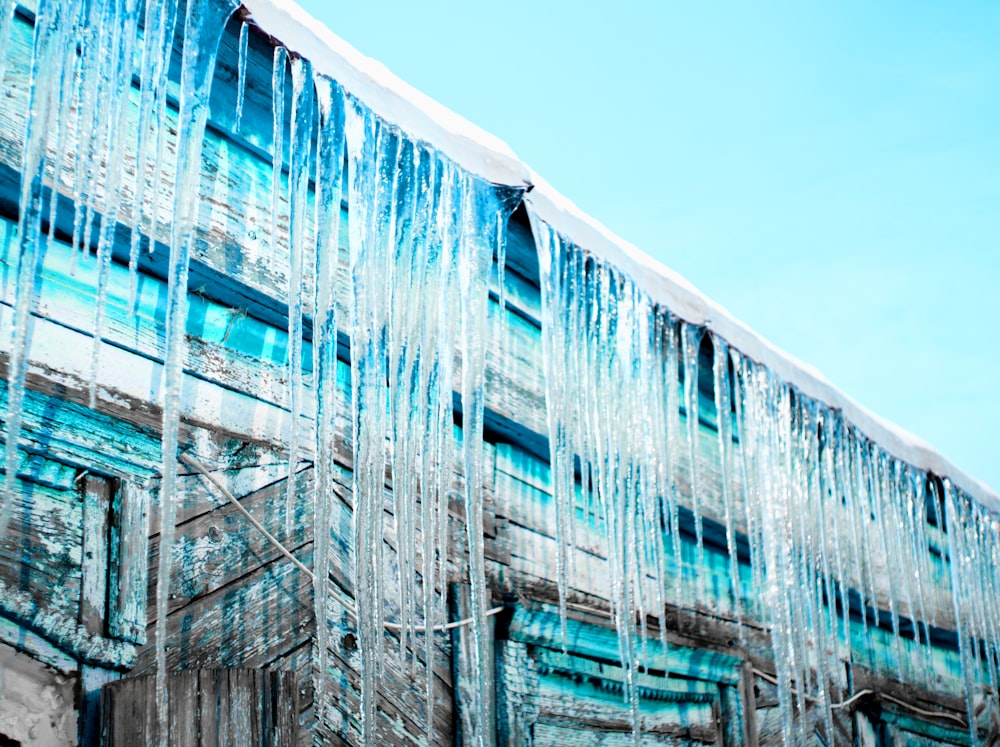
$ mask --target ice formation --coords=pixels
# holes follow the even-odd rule
[[[355,445],[354,493],[356,522],[357,602],[359,622],[363,685],[363,735],[374,738],[375,692],[381,669],[386,573],[382,544],[386,466],[392,476],[397,553],[401,649],[412,636],[416,611],[427,629],[444,620],[436,585],[444,584],[448,556],[448,501],[456,460],[463,468],[474,638],[474,671],[489,672],[489,643],[485,636],[486,595],[482,528],[483,432],[488,283],[495,250],[504,240],[503,228],[513,192],[479,180],[372,114],[362,103],[352,100],[347,108],[351,298],[352,307],[351,358]],[[461,363],[460,386],[463,425],[460,445],[453,444],[453,356],[457,347]],[[476,696],[477,724],[489,724],[491,683],[483,676]],[[426,661],[433,661],[433,634],[425,633]],[[489,730],[484,729],[471,743],[492,744]],[[428,723],[434,708],[428,671]],[[416,567],[418,543],[423,564]]]
[[[935,675],[929,646],[930,626],[951,623],[934,619],[948,580],[932,572],[929,550],[947,526],[950,581],[969,704],[993,686],[997,664],[997,516],[951,485],[888,454],[835,410],[797,390],[711,332],[677,319],[613,266],[579,248],[532,213],[542,272],[543,336],[559,553],[559,593],[562,607],[571,591],[572,539],[580,530],[579,491],[595,493],[605,526],[614,615],[637,739],[641,731],[634,672],[643,665],[635,620],[651,610],[646,576],[657,578],[652,600],[698,607],[715,598],[695,580],[696,599],[678,599],[684,574],[704,572],[704,520],[709,512],[725,527],[733,612],[738,621],[751,620],[771,631],[785,744],[812,744],[814,731],[834,735],[834,711],[851,694],[843,663],[873,655],[872,636],[888,636],[890,661],[863,660],[874,671],[933,690]],[[696,552],[695,569],[686,568],[680,556],[678,505],[691,507]],[[742,585],[737,540],[740,534],[748,541],[751,585]],[[704,484],[702,468],[713,461],[720,479],[712,491]],[[699,435],[699,419],[717,434],[714,455]],[[712,371],[711,398],[699,395],[699,370]],[[862,628],[867,645],[852,638],[852,616]],[[699,349],[711,352],[711,366],[699,357]]]
[[[722,526],[728,603],[742,640],[746,624],[770,631],[785,744],[808,744],[817,730],[832,735],[841,704],[852,695],[844,663],[858,661],[876,673],[933,689],[932,630],[956,631],[973,744],[976,706],[996,684],[1000,658],[1000,518],[948,478],[891,454],[851,417],[782,374],[739,334],[728,334],[680,302],[674,308],[583,239],[580,244],[530,195],[527,202],[541,270],[543,364],[555,513],[557,586],[564,637],[579,537],[598,536],[609,566],[608,593],[636,740],[644,728],[638,675],[653,644],[669,648],[665,611],[671,607],[704,607],[719,600],[706,580],[706,526]],[[490,278],[496,257],[499,307],[503,308],[506,221],[524,192],[516,177],[494,184],[383,116],[302,57],[277,46],[272,69],[271,260],[286,264],[289,426],[286,519],[291,528],[299,458],[311,455],[315,470],[316,714],[329,714],[330,595],[331,506],[337,448],[353,450],[355,615],[362,661],[360,731],[364,742],[375,742],[379,691],[388,646],[396,646],[400,661],[424,661],[427,729],[432,730],[435,703],[432,666],[449,565],[467,552],[473,671],[469,744],[492,745],[493,672],[483,540],[484,426]],[[176,0],[140,6],[137,0],[41,0],[36,19],[19,210],[11,326],[6,443],[18,443],[46,221],[52,235],[58,193],[72,199],[72,243],[98,263],[89,396],[97,405],[106,286],[117,225],[131,229],[128,253],[135,299],[142,245],[169,244],[163,395],[163,443],[156,643],[158,718],[166,724],[166,619],[175,514],[189,268],[197,217],[199,169],[217,47],[235,5],[229,0],[190,0],[181,20]],[[249,25],[239,30],[235,133],[243,127]],[[184,23],[177,112],[166,100],[176,24]],[[10,521],[19,451],[8,448],[0,532]],[[350,340],[350,401],[337,390],[338,334]],[[464,547],[452,548],[448,497],[458,492],[465,518]],[[342,262],[339,242],[343,202],[347,200],[348,257]],[[302,370],[307,322],[312,334],[311,378]],[[10,7],[0,14],[0,47],[10,38]],[[349,444],[339,442],[336,417],[351,423]],[[338,319],[335,297],[344,288],[349,319]],[[876,641],[888,641],[889,660],[871,658]],[[476,146],[466,136],[458,149],[467,165]],[[498,174],[523,173],[502,157]],[[166,147],[170,130],[176,129],[177,154]],[[129,123],[134,96],[139,127]]]

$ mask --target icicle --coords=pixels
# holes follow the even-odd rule
[[[872,512],[869,474],[870,470],[870,455],[864,444],[864,438],[853,428],[849,429],[848,445],[850,452],[850,473],[849,478],[853,502],[852,511],[859,527],[858,536],[859,553],[867,587],[864,595],[875,616],[867,631],[869,649],[874,656],[874,645],[871,627],[878,627],[879,598],[872,550],[874,542],[871,536],[871,518]],[[871,664],[873,670],[877,670],[878,664],[872,659]]]
[[[313,377],[315,396],[315,500],[314,507],[315,567],[314,598],[317,633],[317,653],[314,696],[317,719],[322,722],[328,707],[329,617],[328,613],[331,517],[334,500],[334,475],[336,451],[337,345],[337,320],[334,294],[339,278],[339,243],[344,146],[344,107],[343,94],[338,85],[328,78],[315,75],[318,110],[318,126],[316,168],[313,327]]]
[[[699,585],[703,577],[704,557],[703,527],[701,512],[701,501],[698,471],[699,393],[698,377],[699,373],[699,351],[702,333],[701,329],[684,323],[681,328],[681,347],[684,372],[684,382],[686,435],[688,450],[690,496],[696,539],[696,553]]]
[[[422,591],[420,598],[425,629],[431,630],[444,618],[443,595],[437,595],[435,589],[439,582],[443,585],[446,574],[447,550],[447,493],[450,483],[452,410],[451,405],[451,357],[445,352],[454,348],[450,331],[452,325],[445,321],[445,315],[450,318],[452,278],[451,253],[437,251],[448,239],[443,230],[445,222],[431,219],[443,211],[441,183],[442,170],[435,158],[422,157],[416,177],[416,195],[425,195],[427,199],[418,202],[414,219],[414,245],[423,261],[417,266],[426,267],[428,277],[439,283],[439,292],[426,295],[426,320],[414,341],[419,347],[419,358],[413,391],[417,401],[425,404],[420,415],[416,437],[421,439],[420,453],[415,456],[415,471],[419,475]],[[434,717],[435,709],[433,668],[435,635],[425,634],[424,643],[426,722],[426,734],[428,745],[434,742]]]
[[[241,25],[239,38],[238,65],[238,82],[235,120],[233,130],[237,135],[240,131],[244,107],[246,84],[246,71],[248,48],[248,38],[249,24],[244,21]]]
[[[350,173],[350,236],[353,314],[351,348],[354,419],[356,578],[362,670],[362,741],[375,740],[375,693],[382,671],[384,609],[389,569],[383,546],[384,474],[387,465],[393,476],[399,568],[401,647],[406,650],[413,635],[412,617],[421,597],[426,629],[443,615],[433,584],[444,582],[448,556],[447,497],[452,477],[452,359],[456,342],[460,352],[462,421],[461,463],[465,477],[464,495],[471,584],[472,648],[469,653],[472,671],[489,673],[492,654],[485,613],[487,604],[481,518],[485,452],[483,441],[485,366],[491,262],[510,208],[509,193],[468,175],[436,153],[409,140],[354,101],[345,115]],[[488,715],[492,710],[492,679],[485,675],[472,684],[470,707],[479,730],[468,737],[472,744],[491,745]],[[416,575],[417,515],[412,505],[420,495],[420,530],[423,542],[422,593]],[[433,714],[432,635],[426,636],[428,714]],[[386,436],[391,433],[391,448],[386,463]]]
[[[738,623],[738,634],[742,644],[744,633],[741,600],[740,576],[730,483],[730,478],[733,461],[732,456],[733,445],[730,414],[731,410],[729,376],[728,372],[729,362],[728,347],[722,339],[713,334],[713,368],[718,440],[719,445],[720,486],[724,514],[730,569],[731,588],[734,608]]]
[[[500,365],[504,365],[504,328],[506,316],[506,290],[505,286],[506,266],[506,225],[497,225],[497,235],[505,238],[498,244],[496,261],[497,267],[498,301],[497,306],[496,359]],[[503,216],[498,216],[497,220],[504,220]]]
[[[752,586],[754,590],[764,589],[761,542],[759,536],[760,521],[758,515],[758,509],[761,504],[755,475],[753,458],[756,451],[756,445],[751,441],[746,420],[748,411],[752,404],[750,399],[751,371],[749,362],[733,350],[729,350],[735,374],[734,388],[736,429],[740,447],[740,458],[738,467],[742,492],[741,498],[744,506],[744,517],[750,553],[750,562]],[[761,616],[761,606],[756,599],[752,599],[754,613]]]
[[[54,129],[54,143],[52,149],[54,156],[52,163],[52,179],[49,203],[49,216],[48,237],[50,243],[55,238],[61,185],[61,174],[66,155],[67,143],[72,143],[69,133],[71,121],[71,114],[74,101],[74,81],[79,73],[77,66],[78,60],[76,54],[62,54],[61,58],[62,78],[60,87],[61,93],[60,109]],[[84,8],[78,7],[73,15],[73,25],[78,28]],[[74,133],[75,137],[79,138],[79,133]]]
[[[167,289],[166,350],[163,379],[164,402],[162,447],[162,482],[159,500],[161,534],[156,603],[156,703],[160,745],[168,744],[169,703],[166,684],[167,672],[166,652],[167,618],[177,495],[177,455],[186,344],[185,330],[187,313],[189,260],[195,237],[202,146],[209,109],[209,94],[219,43],[228,18],[236,8],[229,0],[201,0],[187,3],[186,11],[179,105],[177,160],[174,185],[173,223]]]
[[[915,620],[915,638],[919,644],[923,644],[924,662],[923,674],[925,687],[929,689],[933,687],[933,655],[930,643],[930,628],[935,617],[934,605],[930,595],[931,590],[928,585],[931,576],[930,565],[929,540],[927,532],[925,476],[908,468],[906,487],[908,509],[905,513],[909,522],[906,533],[909,539],[909,551],[914,563],[913,569],[919,613],[919,621]]]
[[[486,630],[486,613],[488,608],[482,527],[484,470],[484,444],[483,439],[488,299],[488,288],[492,259],[503,236],[501,231],[506,221],[498,221],[496,216],[501,213],[507,214],[513,206],[489,186],[466,175],[459,182],[462,197],[458,268],[461,327],[461,398],[463,414],[462,460],[465,478],[465,506],[470,568],[470,600],[475,654],[471,658],[472,671],[484,673],[476,682],[477,694],[475,717],[481,732],[475,736],[479,745],[488,747],[494,743],[493,716],[493,680],[485,674],[493,671],[492,641]]]
[[[104,71],[108,60],[114,58],[113,50],[120,40],[121,32],[114,17],[115,0],[99,0],[90,5],[88,18],[82,38],[82,53],[80,63],[82,98],[78,117],[78,133],[83,133],[83,141],[77,157],[74,231],[73,242],[80,252],[90,254],[94,226],[98,211],[98,174],[105,154],[106,140],[93,135],[103,131],[102,125],[110,119],[111,97],[106,95],[107,77]]]
[[[821,469],[822,495],[825,508],[821,514],[821,526],[825,526],[822,516],[830,516],[830,537],[832,541],[834,555],[833,566],[828,576],[828,599],[831,615],[835,614],[838,601],[840,606],[839,621],[833,635],[837,641],[843,636],[849,662],[853,660],[851,645],[849,610],[850,606],[848,590],[850,584],[844,557],[842,530],[843,523],[842,492],[843,486],[837,481],[835,462],[837,443],[836,439],[842,422],[836,413],[826,412],[823,422],[824,436],[821,455],[822,464]],[[830,541],[826,539],[827,547]]]
[[[567,340],[561,324],[561,315],[570,310],[565,295],[567,261],[558,235],[542,222],[536,221],[531,224],[536,233],[540,270],[543,286],[541,294],[542,314],[542,329],[551,332],[542,336],[546,391],[546,410],[550,437],[551,473],[556,511],[557,548],[556,561],[562,645],[565,649],[566,633],[566,602],[568,594],[569,562],[570,549],[568,545],[569,525],[572,520],[572,455],[569,451],[565,421],[570,417],[563,410],[564,401],[563,384],[565,378],[560,372],[567,362],[562,353],[576,343],[575,339]]]
[[[293,93],[290,156],[289,203],[288,340],[288,361],[290,400],[289,462],[285,506],[286,534],[291,536],[294,527],[299,446],[299,431],[302,412],[302,352],[303,330],[303,259],[309,195],[310,163],[314,110],[312,73],[310,64],[298,56],[291,60]]]
[[[807,598],[810,617],[809,628],[801,629],[799,644],[804,649],[802,682],[811,684],[815,673],[816,684],[814,689],[819,717],[814,717],[818,723],[821,719],[827,734],[834,733],[832,712],[830,708],[832,697],[827,688],[841,668],[835,647],[836,634],[833,625],[833,613],[832,590],[824,592],[831,589],[830,566],[826,547],[824,511],[820,491],[820,447],[821,409],[814,400],[799,395],[796,402],[799,407],[803,466],[798,473],[805,477],[804,496],[796,512],[800,523],[803,589]],[[809,656],[810,646],[816,655]]]
[[[870,481],[875,532],[878,542],[875,549],[880,553],[880,565],[886,569],[890,588],[886,589],[886,597],[889,607],[897,672],[901,672],[903,666],[902,645],[900,637],[900,615],[897,596],[901,583],[894,558],[898,558],[891,542],[894,531],[890,524],[892,520],[889,514],[888,505],[890,500],[888,482],[889,465],[885,451],[871,443],[867,455],[870,460]]]
[[[416,467],[420,451],[416,435],[420,432],[423,416],[421,404],[418,400],[419,386],[414,385],[414,375],[419,369],[419,345],[416,338],[416,322],[419,316],[411,306],[420,290],[414,273],[426,266],[417,255],[423,253],[413,242],[412,232],[417,202],[415,198],[421,161],[420,149],[414,149],[412,142],[405,140],[400,143],[396,172],[393,177],[394,208],[390,223],[392,258],[392,291],[388,300],[389,340],[388,359],[393,479],[394,527],[397,540],[397,561],[400,635],[399,639],[400,659],[405,661],[408,649],[412,650],[412,615],[415,608],[417,590],[414,580],[416,547],[414,505],[417,494]]]
[[[152,180],[154,208],[149,218],[149,251],[153,252],[158,226],[160,169],[166,125],[164,101],[164,91],[177,14],[177,0],[165,0],[159,3],[147,3],[145,9],[144,42],[140,66],[140,90],[136,150],[136,169],[131,221],[132,227],[129,258],[129,308],[134,309],[138,288],[138,265],[143,225],[143,216],[147,179]],[[155,155],[153,167],[150,174],[149,151],[151,144]]]
[[[163,182],[168,175],[164,166],[166,156],[167,130],[167,98],[164,91],[157,87],[154,97],[156,112],[155,121],[159,124],[154,129],[155,155],[152,172],[153,196],[153,211],[149,227],[150,238],[147,249],[148,254],[154,253],[156,245],[155,237],[159,229],[163,207],[166,202],[163,193],[168,191]],[[170,0],[166,5],[163,19],[155,21],[158,32],[157,38],[161,46],[162,54],[156,70],[161,71],[161,76],[154,75],[154,86],[156,80],[165,80],[170,64],[179,0]],[[149,11],[149,4],[147,4],[147,19]]]
[[[675,565],[675,599],[677,604],[682,604],[683,568],[682,543],[680,529],[679,455],[681,446],[680,407],[682,399],[679,375],[680,367],[680,324],[676,318],[671,316],[665,327],[666,341],[665,366],[666,412],[666,473],[667,477],[666,490],[671,529],[671,535]]]
[[[0,514],[0,537],[6,532],[15,501],[17,472],[20,452],[18,446],[22,427],[24,395],[33,327],[33,313],[37,300],[37,291],[45,250],[41,227],[47,137],[53,124],[52,117],[59,109],[61,76],[46,77],[49,71],[59,70],[58,56],[70,45],[68,36],[72,29],[72,6],[69,0],[48,0],[40,4],[36,20],[26,131],[24,141],[17,235],[18,239],[8,376],[8,397],[6,423],[6,464],[5,493]]]
[[[791,555],[793,550],[789,529],[790,460],[791,410],[788,391],[765,370],[756,374],[758,391],[752,418],[747,421],[751,428],[757,423],[764,429],[761,435],[761,472],[758,478],[763,483],[761,514],[766,566],[768,574],[768,590],[766,594],[772,617],[772,636],[779,683],[778,690],[783,719],[782,725],[785,744],[800,744],[799,731],[804,704],[799,700],[799,709],[795,708],[792,687],[799,669],[794,643],[788,592],[795,582]],[[799,710],[799,719],[795,718],[795,710]]]
[[[963,680],[963,684],[966,712],[969,720],[970,744],[978,745],[972,705],[973,698],[978,688],[976,668],[972,651],[976,648],[974,638],[966,617],[966,603],[964,597],[967,568],[970,558],[962,536],[964,519],[961,506],[955,490],[949,480],[945,479],[944,484],[945,492],[944,503],[948,544],[949,563],[951,575],[951,593]]]
[[[284,98],[287,53],[284,47],[279,46],[274,48],[272,75],[272,111],[273,115],[271,209],[271,256],[276,258],[281,240],[281,223],[280,204],[284,155],[285,107]]]
[[[362,743],[371,744],[375,742],[376,687],[380,674],[382,643],[382,513],[386,423],[384,423],[386,367],[378,356],[384,338],[377,315],[384,286],[372,278],[372,267],[377,265],[377,186],[385,165],[376,120],[356,103],[347,110],[346,127],[349,157],[350,191],[350,244],[352,281],[353,327],[351,334],[351,360],[354,448],[353,488],[355,521],[355,589],[361,659],[361,709]]]
[[[669,322],[669,313],[658,307],[650,332],[649,360],[655,363],[650,400],[652,407],[652,432],[648,443],[650,451],[649,456],[655,466],[651,483],[647,488],[652,505],[649,510],[647,536],[652,537],[654,542],[653,570],[658,581],[656,602],[659,629],[664,658],[669,656],[669,647],[666,611],[670,588],[667,571],[667,555],[664,532],[669,531],[673,537],[677,528],[671,525],[672,510],[671,483],[672,464],[668,442],[667,424],[668,420],[667,411],[672,402],[666,388],[665,366],[667,359],[665,337]]]
[[[112,255],[112,246],[117,226],[123,174],[126,168],[123,160],[130,101],[134,42],[138,32],[138,15],[137,0],[127,0],[122,7],[114,3],[115,8],[111,18],[112,25],[115,30],[111,46],[110,68],[106,85],[100,95],[107,100],[107,122],[102,139],[101,151],[107,154],[105,169],[104,198],[102,206],[97,251],[98,270],[94,324],[94,339],[91,357],[89,392],[89,404],[92,409],[96,406],[97,385],[105,315],[105,309]]]

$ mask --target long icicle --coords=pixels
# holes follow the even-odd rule
[[[288,333],[288,369],[290,422],[285,506],[286,532],[290,537],[294,526],[297,490],[296,474],[298,465],[303,389],[302,378],[303,314],[304,289],[303,284],[303,262],[309,201],[310,164],[314,114],[313,83],[311,65],[300,57],[293,57],[291,63],[293,96],[290,151],[289,206]]]
[[[129,257],[130,282],[129,287],[129,310],[135,307],[138,288],[138,267],[143,229],[143,216],[147,179],[152,182],[154,203],[159,206],[160,157],[155,157],[153,166],[149,162],[150,148],[155,156],[161,152],[160,143],[165,141],[165,108],[159,108],[165,97],[166,77],[173,40],[177,15],[177,0],[165,0],[159,3],[147,3],[145,10],[144,41],[140,67],[140,92],[137,131],[135,180],[131,219],[132,229]],[[155,208],[149,216],[148,237],[150,252],[155,244],[158,225],[156,218],[159,211]]]
[[[721,471],[720,486],[724,515],[729,561],[731,589],[735,614],[738,624],[738,635],[742,644],[744,636],[739,564],[737,549],[734,510],[730,479],[733,462],[733,451],[729,373],[729,356],[728,347],[722,339],[713,334],[713,368],[715,399],[717,418],[717,432],[719,443],[719,462]]]
[[[27,121],[22,160],[21,192],[19,201],[17,258],[14,306],[11,321],[11,340],[8,367],[8,395],[6,425],[6,463],[5,492],[0,510],[0,537],[5,534],[15,503],[17,472],[20,452],[18,445],[21,434],[26,383],[38,285],[45,253],[45,245],[41,230],[46,149],[53,111],[58,112],[62,77],[47,78],[48,73],[61,67],[56,61],[68,44],[67,36],[71,30],[71,3],[67,0],[48,0],[40,5],[36,20]]]
[[[317,722],[322,724],[328,709],[329,615],[328,610],[331,531],[331,520],[335,496],[336,421],[337,411],[337,360],[338,338],[337,311],[334,294],[339,280],[340,250],[339,244],[344,147],[344,96],[338,85],[325,76],[315,75],[318,117],[316,172],[313,321],[313,379],[315,395],[314,430],[316,463],[314,517],[315,562],[314,599],[317,634],[317,652],[314,682],[314,697]]]
[[[185,331],[187,317],[189,260],[194,243],[201,167],[201,151],[209,109],[209,94],[219,42],[227,20],[236,7],[228,0],[200,0],[188,3],[186,11],[179,108],[178,150],[174,186],[173,224],[167,291],[166,351],[163,378],[164,397],[160,504],[159,508],[161,532],[158,568],[156,634],[156,702],[159,744],[165,747],[169,744],[169,709],[166,654],[167,618],[176,514],[179,429],[182,404],[183,369],[187,352]]]
[[[105,170],[104,197],[101,207],[97,249],[97,285],[95,302],[93,347],[91,353],[89,392],[89,407],[96,406],[99,367],[112,255],[112,246],[118,225],[122,178],[126,169],[123,159],[130,104],[134,42],[138,33],[138,0],[126,0],[122,7],[115,3],[115,10],[111,20],[115,30],[106,84],[101,94],[108,102],[107,120],[100,150],[107,155]]]
[[[235,134],[240,134],[244,108],[246,85],[246,70],[248,50],[249,23],[245,21],[241,24],[238,45],[238,70],[237,97],[233,130]]]

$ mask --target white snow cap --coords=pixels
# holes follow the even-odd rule
[[[360,53],[301,8],[286,0],[244,0],[244,6],[254,22],[288,49],[311,61],[315,69],[333,79],[384,119],[395,124],[411,136],[434,147],[466,169],[496,184],[534,188],[526,197],[538,216],[573,244],[608,261],[628,274],[656,301],[690,323],[707,326],[743,354],[764,365],[803,393],[843,412],[843,416],[890,453],[920,469],[944,476],[992,510],[1000,513],[1000,494],[962,471],[921,439],[873,414],[828,382],[819,372],[772,345],[694,287],[688,281],[616,235],[580,209],[519,160],[507,144],[399,79],[382,64]]]
[[[280,0],[244,0],[244,6],[255,23],[291,51],[309,60],[315,69],[335,80],[347,91],[362,101],[381,118],[398,126],[412,137],[436,148],[467,170],[497,184],[527,187],[530,171],[516,156],[507,144],[401,80],[381,63],[362,54],[294,3]]]

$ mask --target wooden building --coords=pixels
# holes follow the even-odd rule
[[[735,745],[961,745],[1000,744],[998,497],[936,454],[886,426],[756,337],[685,285],[579,214],[498,142],[404,86],[291,7],[268,0],[166,2],[146,9],[133,0],[27,0],[5,7],[0,33],[0,250],[4,251],[0,346],[6,469],[0,525],[0,744],[169,744],[300,744]]]

